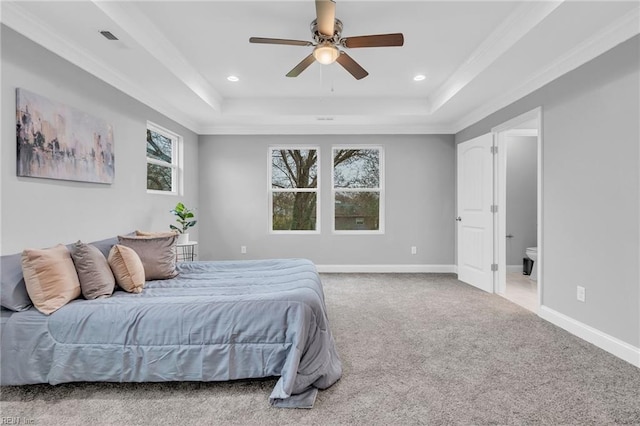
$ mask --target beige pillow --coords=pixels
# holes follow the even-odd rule
[[[122,236],[118,236],[119,244],[133,249],[138,255],[143,264],[146,280],[158,280],[174,278],[177,274],[176,269],[176,246],[177,234],[172,234],[165,236],[140,236],[136,237]]]
[[[145,283],[145,272],[141,260],[135,251],[131,248],[120,245],[114,245],[110,251],[108,258],[108,262],[117,283],[123,290],[133,293],[141,293]]]
[[[136,230],[135,235],[139,237],[168,237],[176,235],[178,235],[177,231],[159,231],[155,232],[151,231],[145,231]]]
[[[113,293],[115,286],[115,281],[114,276],[106,258],[97,247],[78,241],[73,247],[71,254],[79,279],[82,295],[87,299],[94,299],[102,297],[108,297]]]
[[[27,249],[22,252],[22,268],[28,295],[36,308],[41,312],[48,315],[54,312],[69,302],[79,297],[81,292],[79,280],[72,259],[68,250],[63,244],[47,249]]]

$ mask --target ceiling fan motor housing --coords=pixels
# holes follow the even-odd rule
[[[343,25],[341,21],[336,18],[334,22],[334,33],[332,37],[328,37],[325,35],[320,33],[318,29],[317,19],[313,20],[310,25],[313,38],[316,43],[320,44],[328,42],[336,45],[340,42],[341,34],[343,29]]]

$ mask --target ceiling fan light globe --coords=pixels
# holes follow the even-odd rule
[[[324,44],[316,46],[313,52],[313,57],[320,63],[326,65],[330,64],[336,61],[340,53],[337,47],[329,44]]]

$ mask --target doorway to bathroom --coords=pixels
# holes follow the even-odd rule
[[[540,218],[541,218],[541,161],[542,155],[541,132],[541,109],[537,108],[492,129],[498,152],[494,170],[494,193],[497,199],[499,208],[494,218],[494,252],[498,267],[497,280],[495,290],[498,294],[527,309],[537,313],[542,299],[542,249]]]

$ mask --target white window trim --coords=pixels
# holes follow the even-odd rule
[[[270,234],[287,235],[316,235],[321,233],[321,199],[320,195],[321,177],[321,152],[319,146],[307,145],[278,145],[276,146],[269,146],[267,158],[268,164],[267,170],[268,174],[267,178],[268,200],[268,227]],[[317,184],[316,188],[290,188],[274,189],[272,186],[272,152],[275,150],[317,150]],[[273,230],[273,192],[316,192],[316,230]]]
[[[331,211],[332,233],[339,235],[383,235],[385,232],[385,160],[384,147],[380,145],[335,145],[331,147]],[[336,189],[334,179],[334,151],[339,149],[379,150],[380,154],[380,165],[379,188],[342,188]],[[335,230],[335,198],[336,192],[379,192],[379,230]]]
[[[146,192],[150,194],[155,194],[172,195],[177,196],[182,195],[184,191],[183,182],[184,171],[183,170],[183,137],[167,129],[147,120],[147,125],[146,129],[162,135],[172,140],[172,163],[169,163],[148,157],[146,157],[146,164],[154,164],[172,168],[172,191],[166,191],[147,189]],[[146,130],[145,132],[145,151],[146,149]]]

